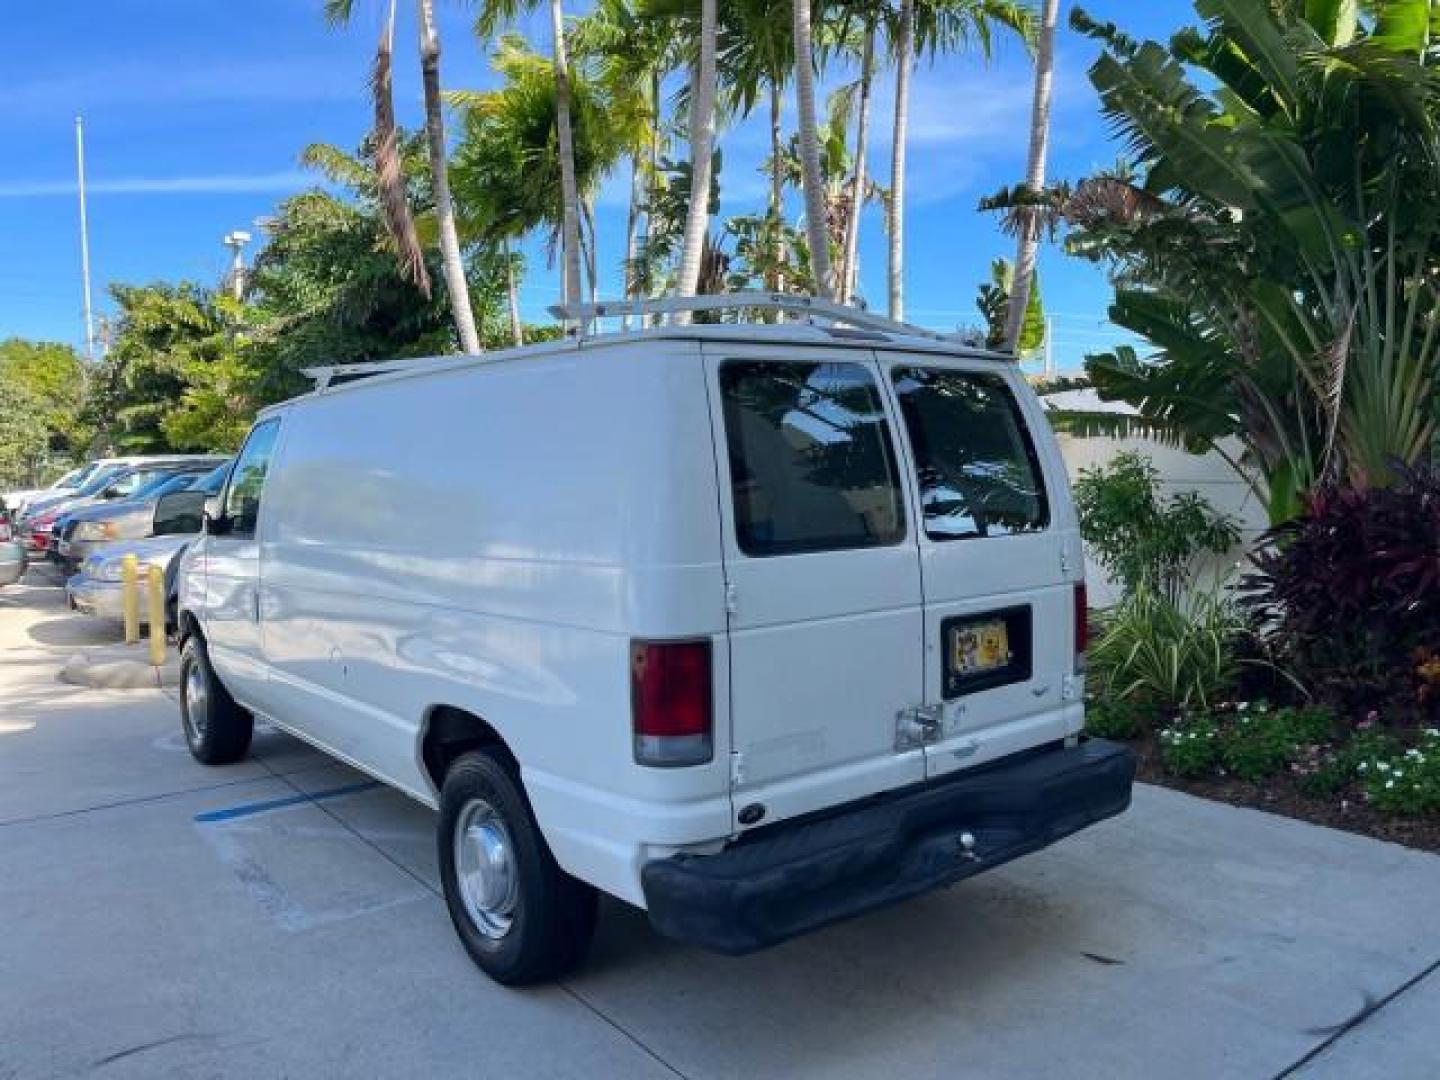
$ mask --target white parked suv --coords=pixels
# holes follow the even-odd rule
[[[1082,736],[1085,609],[1081,546],[1060,453],[1034,396],[1013,363],[861,312],[775,297],[769,304],[810,309],[808,323],[673,326],[534,346],[506,353],[320,370],[314,392],[262,412],[181,571],[182,715],[192,753],[208,764],[244,755],[256,715],[438,809],[438,856],[448,909],[464,946],[483,970],[505,984],[549,979],[579,962],[593,930],[597,888],[643,908],[664,935],[740,954],[992,868],[1126,809],[1134,765],[1124,748]]]

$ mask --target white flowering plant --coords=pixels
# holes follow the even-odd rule
[[[1412,815],[1440,811],[1440,729],[1428,728],[1423,731],[1415,745],[1402,750],[1393,750],[1389,755],[1366,755],[1356,762],[1355,769],[1368,802],[1375,807],[1389,812]]]
[[[1181,777],[1194,778],[1213,773],[1221,764],[1223,753],[1220,731],[1212,716],[1205,713],[1184,714],[1157,734],[1161,759],[1166,770]]]

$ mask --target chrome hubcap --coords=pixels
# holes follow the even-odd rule
[[[208,722],[208,690],[203,673],[198,663],[191,663],[186,670],[182,688],[183,696],[182,714],[187,731],[193,741],[198,742],[203,740],[206,733]]]
[[[494,939],[502,938],[511,929],[518,898],[518,877],[514,860],[513,842],[502,818],[489,802],[476,797],[465,804],[459,814],[454,835],[454,863],[461,896],[471,923],[485,936]]]

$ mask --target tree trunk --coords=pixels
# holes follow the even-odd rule
[[[653,228],[652,212],[658,194],[659,168],[662,135],[661,114],[661,72],[656,69],[651,72],[650,89],[650,99],[654,118],[650,131],[646,200],[647,207],[641,237],[641,244],[648,248]],[[646,325],[646,319],[642,316],[638,321],[638,326],[643,329]],[[658,325],[659,316],[652,316],[652,325]]]
[[[768,285],[774,291],[783,292],[785,285],[784,269],[787,256],[783,234],[783,208],[784,180],[781,169],[783,138],[781,119],[781,78],[777,75],[772,75],[770,83],[770,120],[771,176],[769,210],[775,243],[775,267]]]
[[[904,269],[904,210],[906,153],[910,80],[914,49],[914,0],[901,0],[900,19],[896,45],[897,63],[889,204],[887,208],[888,242],[888,313],[890,318],[901,321],[904,316],[903,279]]]
[[[830,263],[828,233],[822,173],[820,161],[815,101],[815,74],[812,37],[810,0],[792,0],[792,7],[800,154],[807,237],[817,296],[830,300],[835,292]]]
[[[875,27],[871,22],[865,28],[860,77],[860,94],[857,127],[854,171],[851,181],[849,215],[846,223],[844,251],[841,272],[840,301],[849,303],[855,292],[858,282],[858,248],[860,227],[866,182],[866,158],[868,143],[875,46]]]
[[[690,99],[690,129],[691,185],[676,291],[680,297],[695,296],[702,266],[705,236],[708,228],[715,122],[717,0],[702,0],[698,64],[694,69]],[[689,318],[678,318],[677,322],[688,323]]]
[[[445,281],[462,350],[467,353],[478,353],[482,351],[472,310],[455,220],[454,207],[448,180],[447,155],[439,70],[440,42],[434,21],[432,0],[417,0],[422,74],[426,119],[426,127],[434,197]]]
[[[502,249],[505,262],[508,309],[512,338],[515,345],[520,347],[524,344],[523,324],[521,320],[519,304],[518,289],[514,271],[514,263],[509,240],[505,238]]]
[[[632,270],[637,248],[637,228],[640,202],[642,198],[643,168],[640,155],[636,152],[631,159],[631,179],[626,223],[624,263],[622,270],[623,300],[634,299],[634,284]],[[622,329],[629,330],[632,321],[628,314],[622,317]]]
[[[571,111],[571,88],[562,4],[561,0],[551,0],[550,8],[553,39],[553,62],[556,87],[557,134],[561,171],[562,199],[563,296],[566,304],[577,304],[581,298],[581,250],[579,214],[579,196],[576,176]]]
[[[592,205],[588,200],[582,200],[582,244],[589,289],[589,300],[592,305],[598,301],[598,280],[596,247],[598,243]]]
[[[1040,37],[1037,50],[1035,82],[1031,124],[1029,154],[1025,186],[1028,193],[1039,194],[1045,183],[1053,78],[1054,44],[1059,4],[1059,0],[1044,0]],[[1016,354],[1030,297],[1039,246],[1039,223],[1033,212],[1025,215],[1018,242],[1014,276],[1007,315],[1005,351]]]

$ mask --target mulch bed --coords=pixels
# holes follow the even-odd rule
[[[1161,765],[1158,742],[1152,733],[1129,743],[1137,758],[1137,779],[1202,797],[1274,813],[1427,851],[1440,853],[1440,817],[1400,817],[1375,811],[1366,802],[1362,791],[1354,786],[1334,796],[1318,797],[1299,790],[1293,778],[1285,773],[1273,776],[1261,782],[1252,782],[1225,775],[1194,779],[1181,778],[1166,772]]]

